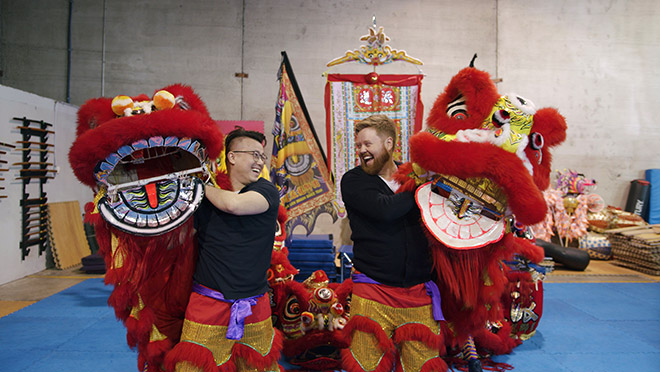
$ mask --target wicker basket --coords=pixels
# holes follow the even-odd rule
[[[637,227],[633,227],[610,230],[606,231],[612,246],[612,254],[616,264],[636,270],[647,274],[660,276],[660,224]]]

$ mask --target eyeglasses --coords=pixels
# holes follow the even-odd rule
[[[229,152],[240,153],[247,153],[252,154],[253,158],[254,161],[257,162],[261,160],[265,163],[267,159],[266,155],[256,150],[252,151],[242,150],[244,151],[235,150],[233,150]]]

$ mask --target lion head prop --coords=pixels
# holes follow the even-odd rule
[[[553,108],[537,109],[531,101],[514,94],[500,95],[487,72],[470,67],[460,71],[436,100],[427,121],[428,129],[411,137],[410,142],[411,161],[400,170],[396,178],[403,183],[401,190],[416,190],[416,197],[431,246],[442,297],[443,311],[459,343],[491,322],[502,320],[501,298],[507,284],[507,278],[502,269],[502,262],[517,253],[536,263],[543,259],[543,251],[532,244],[527,226],[543,220],[547,211],[542,191],[548,187],[551,162],[550,149],[565,140],[566,125],[564,118]]]
[[[324,371],[333,371],[341,369],[340,350],[349,346],[342,331],[350,316],[350,297],[352,289],[352,281],[348,280],[342,283],[330,283],[326,273],[322,270],[317,270],[301,283],[293,280],[288,280],[272,285],[273,313],[273,325],[284,333],[283,354],[289,363],[305,370]]]
[[[152,97],[146,95],[90,99],[78,111],[77,137],[69,152],[69,160],[77,178],[97,192],[94,201],[86,206],[86,221],[94,225],[99,246],[106,263],[106,283],[115,285],[108,301],[127,328],[127,342],[138,349],[138,369],[158,370],[164,354],[178,341],[190,290],[196,255],[191,216],[203,198],[203,179],[210,177],[209,160],[217,157],[223,146],[223,137],[201,100],[190,87],[178,84],[159,89]]]

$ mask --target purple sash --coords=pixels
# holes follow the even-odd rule
[[[222,293],[201,285],[195,283],[192,288],[193,292],[197,293],[204,296],[228,303],[232,303],[228,328],[226,336],[227,339],[238,340],[242,338],[244,332],[245,318],[252,314],[251,307],[257,304],[257,299],[264,295],[264,294],[259,295],[243,299],[230,300],[225,298]]]
[[[441,307],[441,296],[438,288],[435,282],[433,280],[424,283],[427,293],[430,297],[431,295],[433,316],[436,321],[445,320]],[[361,273],[355,273],[351,276],[354,283],[376,284],[380,285],[382,284],[378,282]]]

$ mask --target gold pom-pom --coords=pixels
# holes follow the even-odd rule
[[[133,100],[128,96],[123,95],[119,95],[113,98],[111,105],[112,111],[117,115],[122,117],[125,113],[126,109],[132,109],[134,104]]]
[[[169,109],[174,107],[176,102],[174,95],[169,92],[164,90],[159,90],[161,91],[156,92],[153,98],[153,103],[154,107],[158,110]]]

